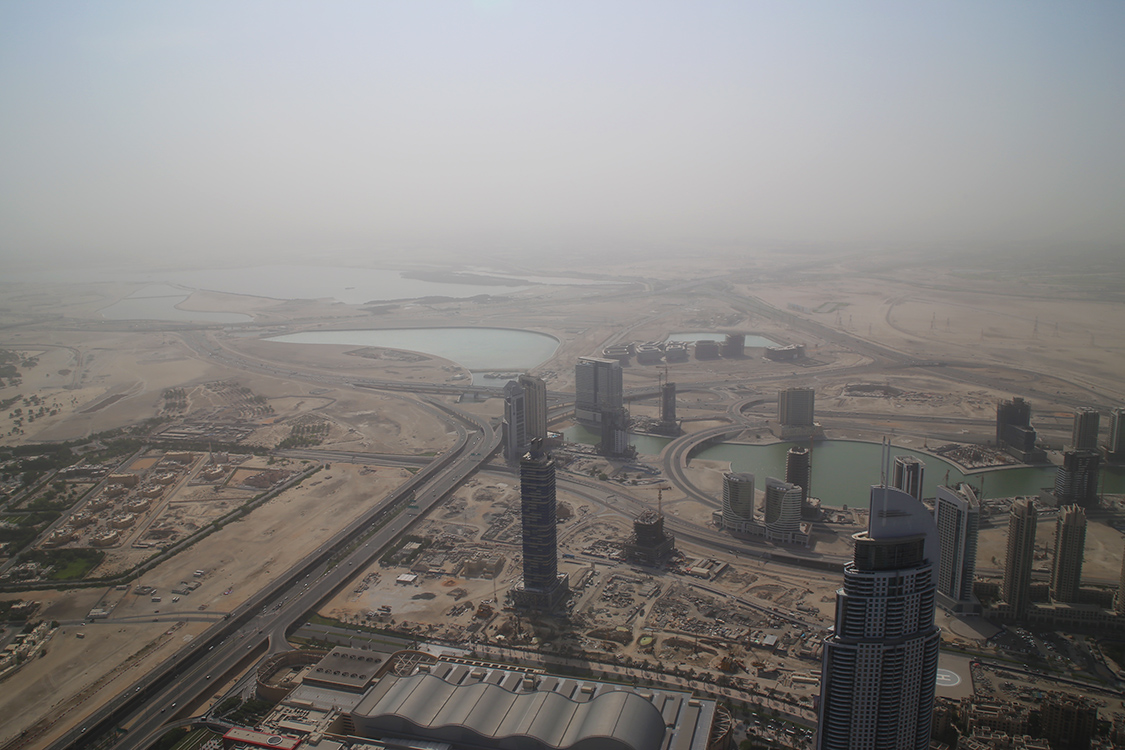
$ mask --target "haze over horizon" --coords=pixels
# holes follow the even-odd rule
[[[465,254],[467,263],[492,251],[550,256],[634,250],[753,252],[758,247],[984,250],[999,247],[1051,252],[1081,246],[1113,255],[1125,247],[1125,44],[1125,4],[969,3],[528,3],[495,1],[452,3],[6,3],[0,12],[0,262],[207,259],[396,259]]]

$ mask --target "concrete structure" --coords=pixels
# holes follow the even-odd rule
[[[804,358],[806,353],[806,348],[804,344],[793,344],[788,346],[776,347],[767,347],[765,353],[766,358],[776,361],[796,361]]]
[[[1075,412],[1074,419],[1071,446],[1073,450],[1087,450],[1096,451],[1098,447],[1098,439],[1100,415],[1097,410],[1089,408],[1082,408]]]
[[[579,423],[589,426],[600,426],[603,412],[623,408],[622,368],[616,360],[588,357],[579,357],[576,366],[576,385],[575,418]]]
[[[938,485],[936,492],[934,515],[938,534],[940,554],[936,587],[939,597],[958,611],[966,612],[978,610],[973,595],[973,590],[980,519],[980,504],[973,487],[962,483],[952,487]]]
[[[745,334],[739,333],[731,333],[726,335],[724,342],[721,348],[721,353],[724,358],[739,358],[744,356],[745,338]]]
[[[809,495],[809,488],[811,480],[811,458],[809,449],[797,446],[793,446],[788,450],[786,458],[786,482],[798,486],[802,489],[802,503],[807,502]]]
[[[526,451],[528,443],[527,420],[527,405],[525,389],[517,381],[509,381],[504,388],[504,429],[503,433],[505,458],[511,463],[515,463]]]
[[[752,473],[732,473],[725,474],[723,479],[722,522],[724,528],[736,528],[747,522],[752,523],[754,519],[755,497],[755,479]]]
[[[608,457],[615,458],[630,457],[635,455],[635,450],[628,442],[628,414],[624,408],[603,410],[601,421],[601,440],[597,447],[599,454]]]
[[[524,390],[524,396],[526,407],[526,432],[528,441],[537,438],[545,440],[547,436],[548,420],[547,397],[547,390],[545,381],[540,378],[527,374],[521,374],[517,381]]]
[[[923,498],[923,483],[925,463],[914,456],[906,455],[894,456],[892,486],[905,492],[921,502]]]
[[[665,384],[661,387],[661,421],[667,425],[673,424],[677,421],[676,412],[676,385],[673,381]]]
[[[1125,621],[1125,554],[1123,557],[1118,590],[1117,592],[1115,612],[1119,616]]]
[[[1053,750],[1087,750],[1095,733],[1097,722],[1097,706],[1090,700],[1070,695],[1053,694],[1047,696],[1039,708],[1041,729]]]
[[[520,463],[523,569],[522,579],[513,590],[515,602],[519,607],[547,611],[553,610],[569,593],[567,575],[558,573],[557,528],[557,509],[554,459],[542,449],[542,441],[534,440]]]
[[[625,559],[644,565],[655,566],[662,565],[675,550],[674,536],[664,530],[664,517],[661,512],[647,510],[633,521],[633,533],[630,539],[624,546]]]
[[[1037,433],[1031,426],[1030,419],[1031,409],[1030,404],[1018,396],[1009,401],[998,402],[996,424],[996,445],[998,449],[1005,450],[1026,463],[1035,463],[1044,461],[1047,457],[1044,451],[1036,447]]]
[[[1050,593],[1052,601],[1066,603],[1078,603],[1085,544],[1086,528],[1086,515],[1081,507],[1070,505],[1060,509],[1056,520],[1055,543],[1055,553],[1051,574]]]
[[[1106,449],[1106,456],[1108,461],[1116,463],[1125,462],[1125,408],[1115,408],[1111,413]]]
[[[811,388],[789,388],[778,393],[778,420],[783,426],[810,427],[814,425],[814,411],[815,391]]]
[[[1097,492],[1100,468],[1100,454],[1091,450],[1064,451],[1063,462],[1056,472],[1053,497],[1058,505],[1076,504],[1086,508],[1095,507],[1098,503]]]
[[[800,486],[772,478],[767,478],[765,487],[764,516],[767,538],[772,540],[792,543],[801,531],[802,490]]]
[[[1030,605],[1030,587],[1035,538],[1038,519],[1038,511],[1033,501],[1028,498],[1019,498],[1010,509],[1004,576],[1001,593],[1012,617],[1022,619],[1027,615]]]
[[[817,740],[818,750],[929,750],[941,629],[934,624],[935,591],[934,576],[939,551],[937,530],[932,517],[923,504],[900,490],[885,486],[872,486],[868,530],[854,535],[854,560],[845,565],[843,590],[838,591],[834,631],[824,640]]]

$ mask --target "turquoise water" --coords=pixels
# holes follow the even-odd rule
[[[669,335],[665,340],[669,342],[694,342],[702,340],[714,340],[720,342],[725,340],[726,333],[711,331],[713,332],[697,332],[675,333]],[[759,335],[745,334],[745,347],[771,347],[778,346],[778,343]]]
[[[882,448],[880,444],[849,441],[822,441],[814,444],[811,458],[812,466],[811,493],[828,506],[867,506],[871,485],[880,482]],[[892,455],[913,455],[925,463],[923,488],[925,497],[934,497],[937,485],[963,481],[982,489],[985,498],[1038,494],[1042,488],[1053,486],[1056,467],[999,469],[966,476],[954,466],[932,455],[896,447],[891,450]],[[786,453],[793,444],[751,445],[725,443],[708,448],[692,455],[697,458],[730,462],[733,470],[753,473],[761,486],[766,478],[771,476],[784,479]],[[1120,469],[1102,469],[1102,491],[1116,494],[1125,491],[1125,473]]]
[[[470,370],[529,370],[553,356],[559,344],[558,340],[548,335],[529,331],[512,329],[466,327],[462,328],[438,328],[314,331],[274,337],[265,340],[293,343],[383,347],[418,352],[448,359]],[[489,384],[502,387],[507,381],[497,380]]]
[[[630,433],[628,442],[636,448],[639,454],[646,456],[658,456],[671,439],[640,434]],[[571,442],[595,446],[600,440],[600,432],[592,431],[581,425],[574,425],[563,430],[564,439]]]

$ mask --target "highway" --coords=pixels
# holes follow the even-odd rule
[[[374,562],[381,551],[422,515],[486,462],[499,446],[499,437],[483,419],[457,411],[443,403],[430,402],[430,407],[439,410],[456,424],[457,440],[453,448],[427,463],[415,476],[280,577],[194,641],[176,655],[90,717],[84,727],[77,727],[52,744],[51,748],[110,746],[124,750],[141,750],[161,734],[169,721],[210,692],[217,679],[236,667],[244,667],[264,654],[288,649],[284,633],[304,620],[360,569]],[[113,745],[103,745],[98,740],[124,726],[128,731]],[[372,533],[372,525],[385,524]]]

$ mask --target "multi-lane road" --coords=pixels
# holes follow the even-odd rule
[[[440,411],[456,426],[457,439],[452,449],[427,463],[415,476],[292,568],[156,670],[152,672],[56,742],[51,748],[110,746],[124,750],[145,748],[175,716],[214,690],[217,678],[267,652],[287,649],[284,635],[337,590],[358,570],[372,563],[385,547],[489,459],[499,445],[499,437],[484,420],[432,401],[430,407]],[[115,744],[108,744],[105,737],[126,729]]]

